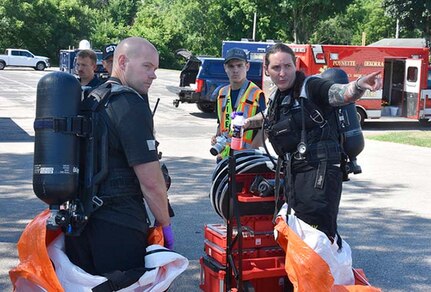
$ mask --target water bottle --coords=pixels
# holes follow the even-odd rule
[[[232,122],[233,128],[231,142],[231,148],[234,150],[240,150],[242,149],[243,139],[243,131],[245,120],[243,116],[243,112],[234,112],[234,117]]]

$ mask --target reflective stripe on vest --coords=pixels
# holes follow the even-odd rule
[[[240,111],[244,113],[244,119],[255,115],[259,104],[259,97],[262,91],[259,87],[252,82],[248,81],[244,90],[242,96],[238,96],[237,103],[237,107],[236,111]],[[230,127],[231,119],[230,117],[233,110],[233,107],[231,103],[231,98],[230,94],[231,90],[230,85],[228,85],[221,88],[217,100],[217,109],[220,126],[220,132],[223,133],[229,131],[230,135]],[[250,148],[253,137],[253,130],[247,130],[244,135],[244,143],[243,148]]]

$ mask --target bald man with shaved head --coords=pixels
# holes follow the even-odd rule
[[[155,71],[158,67],[159,63],[159,56],[155,47],[148,41],[142,38],[132,37],[125,40],[119,44],[114,53],[114,59],[112,76],[118,78],[122,84],[131,87],[141,94],[147,94],[153,80],[156,79]]]
[[[144,261],[149,221],[146,209],[146,204],[159,225],[163,227],[163,231],[166,247],[172,250],[174,240],[169,217],[166,186],[160,166],[156,142],[154,137],[153,120],[147,94],[152,82],[157,78],[155,72],[159,65],[159,55],[156,49],[148,40],[138,37],[130,37],[120,42],[114,53],[112,76],[98,88],[110,88],[110,93],[99,103],[104,105],[100,111],[108,131],[108,176],[101,184],[99,191],[103,205],[92,214],[82,234],[77,237],[66,237],[66,252],[72,262],[91,274],[107,276],[109,278],[119,271],[126,275],[132,275],[138,278],[119,281],[124,283],[139,279],[139,275],[136,271],[145,266]],[[116,289],[122,286],[111,279]]]

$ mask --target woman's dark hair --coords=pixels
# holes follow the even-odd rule
[[[278,52],[283,52],[291,55],[293,61],[295,61],[296,57],[294,51],[288,46],[282,43],[278,43],[269,48],[265,55],[265,64],[268,66],[270,62],[269,61],[269,56]]]
[[[265,55],[265,65],[268,66],[270,62],[269,63],[269,59],[270,55],[280,52],[283,52],[289,54],[292,58],[293,62],[294,60],[295,62],[296,58],[294,51],[288,46],[282,43],[278,43],[273,46],[269,48]],[[305,74],[301,71],[296,71],[295,76],[295,81],[293,89],[293,96],[294,98],[298,98],[300,94],[301,89],[303,82],[305,79]]]

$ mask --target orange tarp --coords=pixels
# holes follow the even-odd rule
[[[59,229],[54,231],[46,229],[46,222],[50,214],[49,210],[47,209],[35,217],[25,228],[17,244],[19,258],[20,262],[17,267],[8,272],[15,290],[18,278],[23,278],[50,292],[62,292],[64,291],[58,279],[48,254],[47,247],[62,231]],[[149,232],[148,241],[149,244],[158,244],[163,246],[164,241],[163,236],[162,227],[152,227]]]
[[[324,291],[341,292],[369,292],[382,291],[379,289],[371,286],[357,285],[349,285],[345,286],[339,285],[334,285],[334,281],[328,265],[319,254],[318,254],[311,248],[287,225],[285,221],[279,218],[275,228],[278,232],[277,242],[284,249],[286,256],[285,268],[289,278],[293,285],[295,292],[320,292]],[[361,273],[355,270],[356,275]],[[358,277],[365,278],[363,274]]]
[[[18,278],[24,278],[33,283],[34,283],[48,291],[57,292],[64,291],[56,276],[55,271],[49,257],[46,247],[59,235],[61,231],[51,231],[46,229],[46,221],[49,216],[49,210],[45,210],[33,219],[27,226],[23,232],[17,244],[20,263],[17,267],[8,272],[14,287]]]

